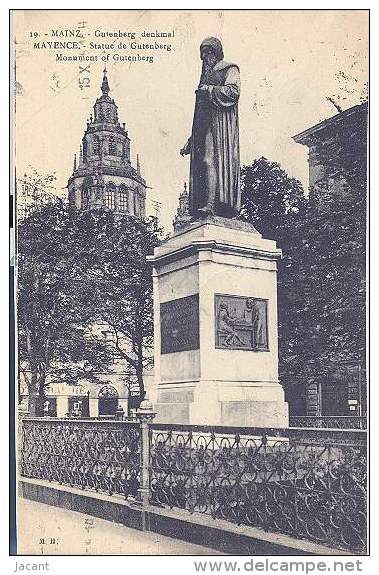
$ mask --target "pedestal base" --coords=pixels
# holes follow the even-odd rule
[[[288,427],[288,406],[284,399],[283,391],[280,385],[250,386],[246,387],[234,381],[232,387],[226,382],[201,381],[203,382],[193,382],[193,386],[172,386],[168,388],[160,388],[158,392],[158,401],[155,407],[157,413],[155,422],[160,423],[203,425],[270,427]]]
[[[156,421],[162,423],[206,425],[273,427],[288,427],[288,410],[283,390],[278,380],[278,351],[276,285],[276,261],[282,256],[274,241],[264,239],[250,224],[213,217],[193,224],[159,246],[150,259],[154,266],[155,375],[157,391]]]

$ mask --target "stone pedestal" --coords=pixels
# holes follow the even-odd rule
[[[282,256],[274,241],[263,239],[251,224],[217,217],[208,217],[181,230],[158,247],[150,258],[154,267],[155,381],[157,388],[156,421],[169,423],[280,427],[288,425],[288,412],[283,390],[278,381],[277,289],[276,276],[276,262]]]

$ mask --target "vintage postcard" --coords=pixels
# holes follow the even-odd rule
[[[34,563],[17,562],[17,570],[43,570],[43,555],[232,555],[253,557],[248,565],[236,562],[233,570],[276,570],[269,558],[281,555],[280,570],[290,570],[283,556],[332,556],[347,570],[359,569],[360,557],[368,554],[367,492],[366,245],[367,206],[369,10],[73,10],[11,10],[11,128],[14,216],[11,271],[14,299],[14,380],[12,384],[14,427],[11,555],[34,555]],[[221,570],[223,562],[196,563],[196,571]]]

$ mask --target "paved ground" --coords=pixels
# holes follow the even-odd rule
[[[122,525],[80,513],[54,507],[20,498],[18,502],[17,517],[18,553],[22,554],[53,555],[86,554],[155,555],[215,555],[220,553],[204,547],[169,538],[155,533],[146,533],[128,528]]]

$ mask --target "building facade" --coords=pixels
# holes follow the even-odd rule
[[[79,162],[74,156],[74,170],[68,182],[68,200],[70,205],[82,210],[98,208],[109,209],[120,215],[129,214],[141,219],[145,218],[146,183],[141,174],[138,155],[135,168],[131,163],[130,140],[125,125],[119,123],[117,106],[109,94],[109,85],[106,70],[104,70],[100,96],[95,102],[94,111],[87,123],[80,149]],[[97,374],[99,381],[95,383],[83,380],[79,381],[77,385],[70,385],[64,382],[50,382],[47,377],[46,395],[42,404],[37,407],[39,415],[59,417],[104,417],[115,416],[120,409],[127,415],[139,405],[139,390],[136,378],[121,359],[115,356],[112,365],[102,373]],[[52,200],[23,184],[23,201],[20,205],[21,216],[28,215],[35,206]],[[20,410],[28,410],[28,390],[25,377],[20,373]],[[98,323],[93,327],[99,338],[109,342],[113,335],[105,323]],[[150,389],[153,381],[153,372],[146,370],[144,377],[146,389]]]
[[[309,416],[332,416],[365,415],[367,409],[366,398],[365,343],[365,243],[367,176],[367,130],[368,104],[366,102],[341,112],[294,136],[294,141],[309,148],[309,211],[316,225],[321,222],[328,227],[333,247],[325,246],[325,259],[332,258],[330,267],[334,274],[334,290],[338,295],[338,304],[329,320],[334,333],[343,334],[347,343],[345,349],[336,349],[335,358],[331,354],[327,374],[322,381],[306,382],[306,393],[304,399],[304,409]]]
[[[110,90],[106,71],[105,69],[101,89],[102,94],[96,101],[94,107],[94,113],[87,122],[87,126],[82,140],[78,163],[75,155],[73,172],[68,182],[68,189],[69,203],[79,209],[106,208],[121,214],[128,213],[140,218],[145,218],[146,188],[146,183],[141,174],[138,155],[135,168],[131,162],[130,139],[124,123],[120,124],[118,116],[118,108],[115,102],[109,95]]]
[[[308,147],[309,181],[309,200],[312,207],[327,211],[330,201],[338,197],[341,201],[352,202],[360,191],[366,194],[367,171],[367,126],[368,106],[366,102],[350,108],[309,128],[293,137],[296,142]]]

